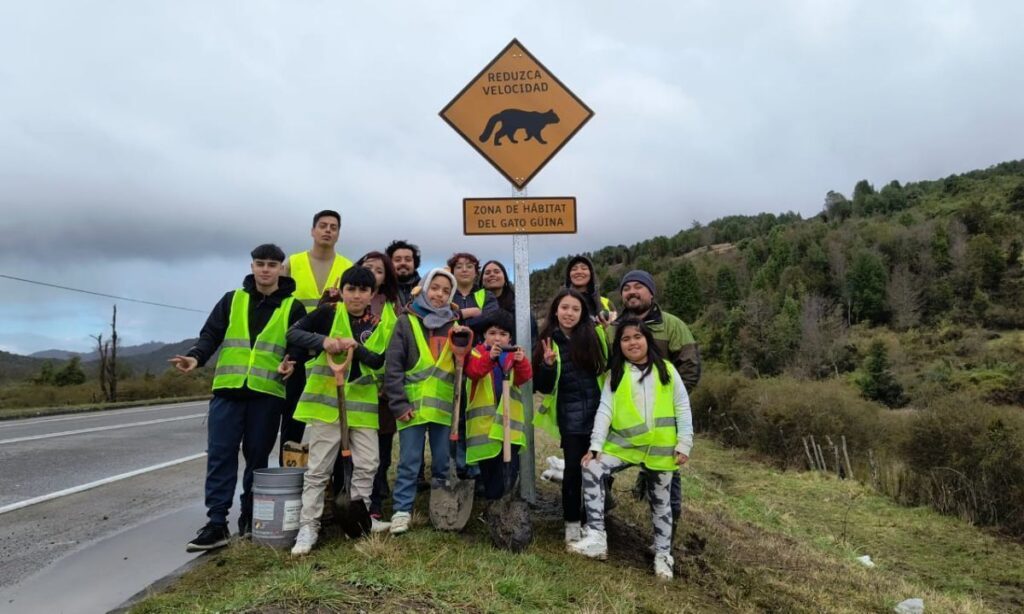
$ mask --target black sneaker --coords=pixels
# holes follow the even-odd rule
[[[215,523],[211,521],[197,532],[197,537],[187,544],[186,549],[187,552],[207,551],[222,547],[229,544],[230,532],[226,523]]]

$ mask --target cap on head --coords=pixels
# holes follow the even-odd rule
[[[622,279],[619,286],[620,292],[627,283],[633,282],[637,282],[647,287],[653,297],[656,293],[656,286],[652,275],[646,271],[640,270],[634,270],[627,273]]]

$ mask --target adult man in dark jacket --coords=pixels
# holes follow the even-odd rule
[[[188,551],[210,550],[226,545],[230,534],[226,523],[236,485],[239,445],[245,458],[239,522],[239,532],[244,535],[251,531],[253,509],[252,494],[253,470],[267,467],[269,454],[273,448],[285,403],[285,380],[291,375],[296,361],[304,358],[305,352],[298,347],[286,346],[286,329],[306,315],[304,307],[290,296],[296,286],[290,277],[280,276],[285,255],[277,245],[264,244],[252,251],[251,274],[245,278],[242,289],[227,292],[211,312],[195,345],[183,356],[176,356],[169,360],[179,371],[186,373],[204,365],[220,348],[209,411],[205,500],[209,522],[187,546]]]
[[[623,312],[622,318],[627,317],[639,318],[650,328],[661,354],[675,366],[688,392],[692,391],[699,382],[701,371],[700,355],[696,342],[688,326],[679,318],[661,310],[655,301],[655,283],[651,274],[641,269],[627,272],[620,284]],[[677,470],[673,477],[671,487],[671,504],[673,519],[673,536],[681,510],[680,476]],[[646,472],[641,472],[633,491],[640,499],[646,491]]]
[[[393,240],[385,250],[386,255],[391,258],[392,264],[398,279],[400,303],[405,307],[412,301],[412,292],[420,284],[420,277],[418,270],[421,263],[421,256],[420,249],[415,245],[402,240]]]

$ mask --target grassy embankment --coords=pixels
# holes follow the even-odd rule
[[[334,536],[303,560],[241,542],[212,556],[163,593],[147,599],[134,612],[189,612],[384,611],[408,610],[650,612],[822,612],[888,611],[903,598],[922,597],[929,612],[1005,612],[1024,608],[1024,547],[925,508],[903,508],[860,484],[820,474],[779,471],[749,458],[748,454],[701,439],[685,472],[687,511],[676,545],[676,581],[661,584],[653,578],[644,550],[650,533],[647,507],[628,499],[635,469],[621,475],[614,486],[620,505],[612,514],[610,561],[599,563],[564,553],[556,485],[541,482],[541,508],[534,513],[535,541],[526,554],[514,555],[493,549],[480,520],[473,520],[464,534],[444,534],[429,529],[425,511],[426,497],[420,496],[413,531],[403,536],[374,536],[354,543]],[[869,553],[879,566],[868,570],[853,559]],[[549,442],[541,442],[541,455],[555,451]]]

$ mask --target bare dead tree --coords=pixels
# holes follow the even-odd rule
[[[922,303],[920,282],[904,263],[896,267],[888,281],[886,291],[889,304],[893,317],[893,326],[900,330],[905,330],[919,324]]]
[[[111,327],[112,332],[111,339],[103,342],[103,335],[92,336],[97,342],[97,350],[99,361],[98,375],[100,389],[106,402],[117,402],[117,381],[118,377],[117,366],[117,353],[118,339],[116,329],[116,305],[114,305]]]

